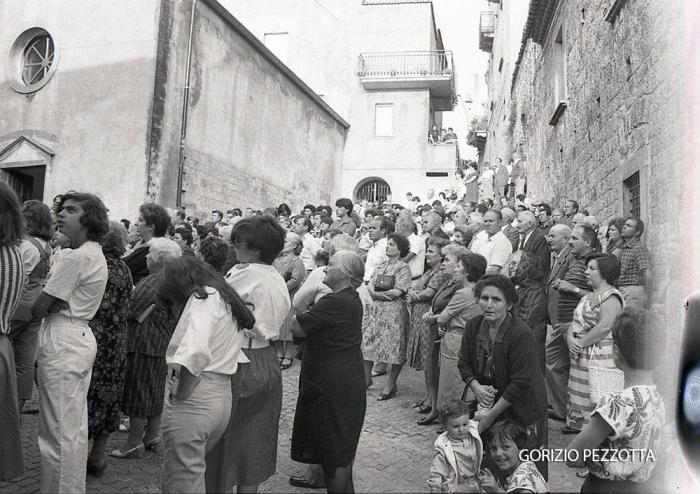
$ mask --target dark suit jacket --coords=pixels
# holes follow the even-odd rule
[[[551,286],[556,280],[563,279],[566,274],[570,263],[574,256],[569,247],[565,247],[560,256],[557,256],[551,269],[547,281],[548,310],[549,320],[549,324],[553,325],[557,323],[557,308],[559,297],[559,291],[555,289]]]
[[[545,280],[550,270],[551,260],[551,252],[544,236],[535,229],[525,243],[522,250],[533,254],[539,260],[542,271],[542,281]]]
[[[520,237],[517,229],[511,225],[507,225],[502,231],[506,236],[511,243],[513,252],[517,251],[518,249]]]

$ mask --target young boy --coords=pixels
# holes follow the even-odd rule
[[[520,492],[543,493],[549,492],[548,485],[537,469],[534,463],[530,461],[520,461],[520,450],[526,447],[527,436],[525,429],[509,421],[502,421],[493,425],[486,431],[485,436],[491,456],[500,470],[507,475],[507,481],[505,489],[500,486],[491,472],[487,470],[482,470],[479,475],[481,487],[486,493]]]
[[[432,464],[430,477],[428,481],[431,493],[480,492],[478,477],[483,451],[483,446],[478,431],[478,423],[469,419],[469,410],[468,405],[460,400],[450,400],[444,405],[439,418],[445,430],[435,441],[435,452]]]

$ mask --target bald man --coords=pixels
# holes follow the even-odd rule
[[[551,252],[548,244],[545,238],[537,229],[537,220],[534,214],[530,211],[525,211],[518,214],[517,228],[520,234],[518,249],[532,253],[539,261],[542,271],[541,281],[545,281],[549,274],[551,262]]]

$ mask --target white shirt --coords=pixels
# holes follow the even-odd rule
[[[524,240],[520,234],[519,243],[519,247],[521,244],[521,239],[523,248],[524,246],[534,231],[534,230],[529,233],[525,235]]]
[[[386,253],[387,239],[383,238],[373,244],[374,245],[368,249],[365,264],[365,268],[364,281],[369,281],[375,269],[383,262],[388,260]]]
[[[316,256],[319,250],[321,250],[322,246],[320,242],[310,234],[306,234],[303,238],[303,248],[299,256],[303,263],[307,272],[316,268]]]
[[[486,258],[488,266],[495,266],[502,267],[506,265],[508,257],[512,252],[512,245],[508,239],[502,231],[497,232],[496,234],[489,238],[486,230],[478,233],[471,248],[472,252],[478,253]]]
[[[229,375],[235,374],[239,362],[247,362],[247,358],[240,350],[245,339],[244,332],[239,330],[237,323],[233,318],[227,304],[216,289],[207,287],[207,299],[200,299],[193,295],[189,298],[171,338],[166,354],[166,363],[177,368],[183,366],[196,377],[203,372],[212,372]]]
[[[35,245],[27,239],[23,239],[18,247],[20,253],[24,264],[25,272],[28,275],[32,273],[41,260],[41,254]],[[42,239],[35,237],[34,238],[44,249],[48,244],[48,242]]]
[[[409,251],[416,255],[407,263],[411,272],[412,278],[420,277],[424,271],[425,263],[426,247],[423,238],[413,233],[407,237],[411,246]]]
[[[318,267],[309,274],[295,295],[293,301],[293,308],[302,312],[307,310],[316,303],[325,295],[332,293],[332,289],[323,283],[326,273],[326,267]]]
[[[84,320],[89,320],[93,318],[101,303],[106,287],[108,272],[107,264],[100,245],[92,241],[87,241],[78,248],[68,251],[52,268],[47,279],[47,283],[43,290],[45,293],[68,303],[68,308],[61,309],[59,313],[68,317]]]
[[[246,265],[237,265],[231,268],[226,276],[227,283],[234,288],[243,301],[252,311],[256,320],[254,328],[244,330],[245,336],[252,339],[265,340],[277,340],[279,336],[279,329],[286,318],[291,306],[289,295],[284,279],[272,265],[254,263]]]

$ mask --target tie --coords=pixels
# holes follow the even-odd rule
[[[524,249],[525,235],[521,235],[520,237],[520,241],[519,245],[518,250],[522,250]]]

